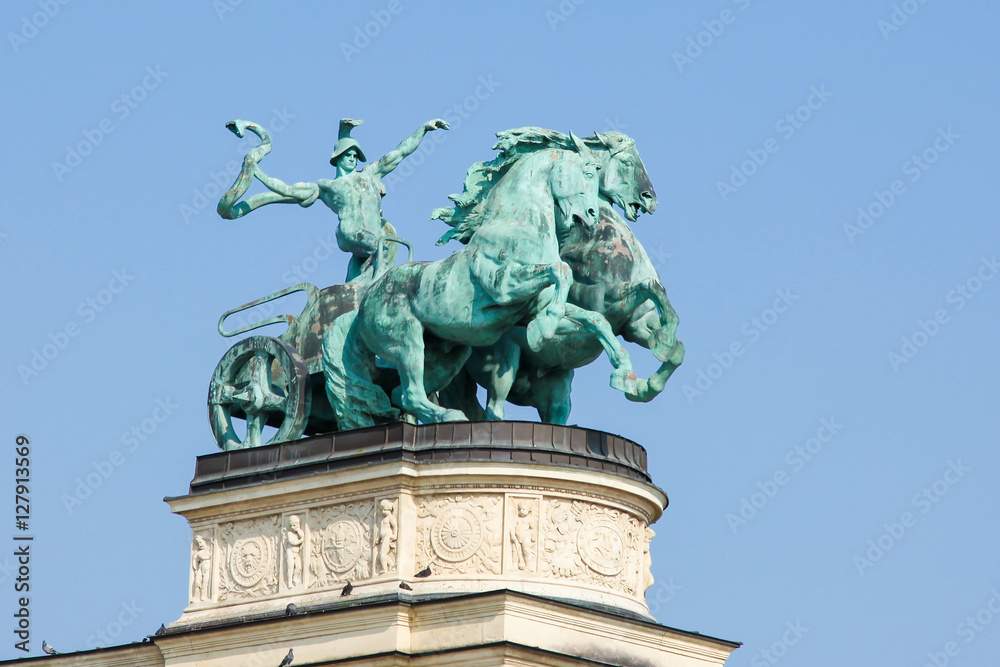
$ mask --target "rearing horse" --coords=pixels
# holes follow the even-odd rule
[[[650,259],[625,222],[610,205],[616,203],[633,222],[641,211],[652,213],[658,203],[632,138],[613,131],[585,139],[600,154],[602,203],[599,223],[593,227],[575,227],[561,244],[560,255],[572,268],[575,279],[568,298],[570,303],[598,313],[609,323],[613,333],[647,348],[663,363],[648,380],[638,379],[636,392],[626,394],[631,401],[649,401],[662,391],[668,378],[684,359],[684,346],[675,338],[678,319]],[[602,347],[590,330],[566,327],[539,349],[526,344],[523,327],[515,327],[490,347],[475,347],[463,372],[441,396],[442,404],[462,409],[470,419],[503,419],[505,401],[536,407],[543,422],[566,424],[570,410],[570,386],[575,369],[590,363],[598,357]],[[501,133],[497,147],[508,153],[533,151],[545,146],[565,144],[570,138],[560,133],[536,128],[524,128]],[[487,403],[485,411],[475,398],[475,383],[487,389]],[[449,223],[448,216],[437,215]]]
[[[428,396],[447,386],[468,359],[472,346],[490,346],[512,327],[525,322],[525,344],[538,350],[562,328],[585,328],[597,336],[615,368],[611,384],[628,393],[636,392],[630,360],[603,317],[567,302],[573,272],[559,256],[559,241],[568,237],[574,224],[592,228],[597,222],[599,206],[598,159],[588,147],[571,135],[573,149],[553,148],[512,157],[493,173],[496,178],[477,184],[473,205],[462,218],[461,229],[469,243],[446,259],[428,263],[410,263],[390,269],[371,285],[357,311],[339,317],[324,335],[324,369],[327,381],[327,393],[342,428],[355,428],[398,417],[383,390],[372,382],[376,356],[397,368],[401,384],[392,391],[392,403],[424,423],[466,420],[464,412],[435,405]]]

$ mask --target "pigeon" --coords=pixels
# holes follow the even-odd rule
[[[42,649],[45,654],[52,655],[57,655],[61,653],[57,651],[50,645],[44,640],[42,642]]]
[[[298,611],[296,605],[293,603],[289,603],[286,608],[285,613],[286,616],[291,616],[295,615]]]
[[[279,666],[280,667],[288,667],[292,662],[294,658],[293,652],[290,647],[288,654],[284,657]]]
[[[165,634],[167,630],[166,626],[162,623],[160,627],[153,635],[157,636]]]
[[[399,588],[404,590],[411,591],[413,590],[412,587],[405,582],[401,582],[399,586]]]
[[[432,573],[431,568],[428,566],[413,576],[420,578],[424,578],[429,577]]]
[[[354,586],[348,581],[341,593],[341,596],[348,596],[352,593]]]

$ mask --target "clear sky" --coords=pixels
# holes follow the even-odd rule
[[[595,0],[487,3],[195,1],[162,3],[7,0],[0,11],[4,170],[0,227],[3,328],[0,403],[6,452],[0,478],[9,505],[0,541],[14,536],[14,438],[29,436],[32,654],[44,638],[63,652],[135,640],[178,618],[187,601],[190,530],[161,500],[187,491],[196,456],[216,451],[203,407],[212,370],[230,344],[214,328],[221,312],[305,279],[323,287],[343,280],[347,258],[334,249],[335,216],[324,207],[268,206],[238,221],[222,221],[213,210],[246,148],[223,125],[238,117],[270,127],[275,147],[263,166],[288,182],[332,177],[329,161],[341,116],[366,120],[354,133],[373,160],[431,118],[446,117],[452,129],[399,167],[384,203],[385,215],[426,260],[454,251],[432,244],[446,227],[428,214],[459,190],[469,164],[490,158],[494,132],[527,124],[584,134],[614,128],[633,136],[658,193],[659,208],[633,225],[669,289],[688,354],[664,393],[650,404],[632,405],[608,385],[604,358],[577,374],[571,422],[622,434],[646,446],[653,478],[672,500],[654,539],[651,608],[663,624],[745,642],[729,665],[855,665],[994,664],[1000,650],[1000,512],[998,476],[1000,279],[998,222],[997,4],[877,0],[812,3],[778,0],[618,3]],[[13,557],[0,557],[0,657],[13,657]],[[656,367],[648,351],[632,354],[644,373]],[[97,488],[80,487],[94,471],[107,473]]]

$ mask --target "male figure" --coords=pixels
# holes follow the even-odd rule
[[[241,138],[245,128],[259,135],[263,143],[246,156],[242,171],[234,185],[219,202],[218,211],[223,218],[236,219],[261,206],[272,203],[297,203],[306,208],[319,199],[338,215],[337,241],[340,248],[352,255],[348,268],[347,281],[359,278],[368,283],[375,275],[375,252],[379,251],[383,270],[395,260],[396,243],[387,243],[379,250],[378,238],[382,235],[396,237],[395,230],[382,216],[381,199],[386,193],[380,179],[395,169],[404,158],[414,152],[427,132],[439,129],[449,129],[449,124],[440,118],[428,121],[386,155],[360,171],[356,170],[358,162],[367,160],[357,140],[350,136],[351,129],[363,122],[358,120],[341,119],[339,137],[329,162],[337,168],[334,179],[321,179],[315,182],[301,182],[289,185],[264,173],[257,163],[271,150],[270,138],[262,127],[245,121],[233,121],[226,125]],[[255,176],[272,192],[253,195],[243,202],[238,202]]]
[[[516,506],[517,518],[510,530],[509,537],[518,569],[523,570],[534,571],[536,566],[535,557],[534,528],[534,522],[531,516],[531,507],[525,502],[518,502]]]
[[[298,515],[292,515],[289,520],[289,527],[284,533],[286,548],[285,556],[286,584],[289,588],[294,588],[301,584],[302,578],[302,567],[301,548],[304,541],[304,532],[301,527]]]
[[[192,601],[204,601],[208,596],[209,592],[207,588],[209,581],[211,567],[212,551],[204,537],[200,536],[195,537],[196,548],[192,556],[192,566],[194,570],[194,576]]]
[[[383,499],[380,504],[382,517],[379,528],[379,548],[377,562],[377,574],[383,574],[395,569],[395,558],[394,554],[397,535],[397,520],[394,514],[394,503],[388,499]]]

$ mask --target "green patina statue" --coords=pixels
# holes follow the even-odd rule
[[[338,215],[337,240],[340,248],[351,254],[346,281],[358,279],[368,283],[374,276],[376,262],[372,261],[382,236],[396,238],[396,230],[382,217],[381,200],[386,192],[380,180],[395,169],[403,159],[414,152],[428,131],[450,128],[444,120],[438,119],[428,121],[391,151],[374,163],[357,172],[358,161],[365,162],[366,158],[358,142],[350,134],[352,129],[364,122],[345,118],[340,121],[339,136],[329,163],[337,168],[335,178],[289,185],[278,179],[268,176],[259,166],[261,159],[271,151],[271,140],[266,130],[254,123],[241,120],[227,122],[227,128],[241,138],[248,129],[259,137],[262,143],[245,157],[242,169],[233,186],[220,200],[217,209],[221,217],[228,219],[240,218],[258,207],[274,203],[296,203],[306,208],[319,199]],[[395,262],[396,244],[382,242],[380,263],[387,266]],[[244,201],[240,201],[255,177],[271,191],[253,195]]]
[[[438,244],[458,239],[464,246],[442,261],[394,265],[396,232],[382,217],[379,203],[384,191],[379,180],[414,150],[426,131],[448,127],[442,120],[430,121],[381,160],[358,173],[354,168],[364,155],[349,131],[359,123],[345,119],[331,162],[337,166],[337,179],[288,185],[261,172],[258,161],[272,148],[266,131],[251,122],[234,121],[227,126],[240,137],[247,128],[263,140],[245,159],[243,171],[219,204],[220,215],[231,220],[267,203],[298,203],[306,207],[319,198],[340,216],[338,242],[351,256],[347,283],[322,289],[303,283],[225,313],[219,331],[228,337],[274,322],[287,322],[288,330],[277,338],[256,335],[238,342],[219,363],[209,391],[209,418],[221,449],[234,449],[299,438],[302,434],[356,428],[399,419],[428,423],[472,419],[503,419],[505,401],[536,407],[543,422],[566,423],[570,409],[570,385],[574,370],[606,353],[612,366],[611,385],[637,401],[651,401],[683,359],[684,347],[676,338],[678,319],[655,270],[615,204],[630,222],[656,209],[656,196],[631,138],[613,131],[582,139],[538,127],[499,132],[498,157],[470,167],[462,194],[450,196],[455,205],[432,214],[453,227]],[[301,316],[280,315],[235,331],[224,331],[223,322],[232,314],[295,291],[306,291],[309,299]],[[618,336],[648,348],[662,363],[650,379],[637,378]],[[254,177],[271,190],[239,202]],[[246,436],[237,435],[232,418],[246,419]],[[476,399],[477,384],[488,390],[485,410]]]

